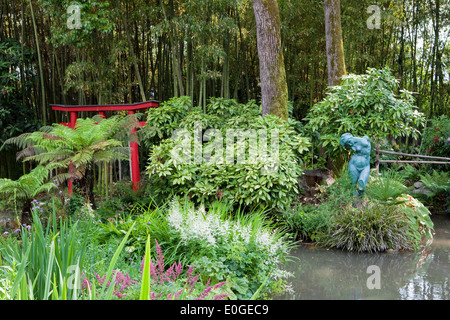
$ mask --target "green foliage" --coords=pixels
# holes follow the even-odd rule
[[[115,25],[111,18],[111,12],[109,2],[90,0],[73,2],[68,0],[43,0],[42,5],[46,12],[55,22],[52,26],[51,30],[52,34],[51,41],[55,46],[71,45],[77,47],[88,46],[98,35],[98,33],[110,33]],[[67,12],[69,5],[76,5],[79,7],[81,16],[81,28],[68,29],[67,25],[68,19],[74,14],[71,12]]]
[[[415,243],[409,234],[410,225],[402,212],[397,207],[379,203],[372,203],[360,208],[347,207],[340,213],[336,214],[333,218],[332,223],[328,237],[322,239],[322,243],[328,246],[345,249],[350,251],[361,252],[382,252],[391,249],[395,250],[406,249],[414,249]]]
[[[32,51],[26,46],[22,47],[18,40],[14,39],[3,39],[0,45],[0,145],[9,138],[18,134],[34,130],[38,127],[39,121],[34,118],[33,110],[26,104],[32,87],[35,74],[34,67],[32,63],[33,57]]]
[[[381,141],[389,135],[395,138],[410,136],[417,139],[420,133],[419,129],[425,125],[425,119],[422,113],[417,111],[411,93],[405,90],[396,96],[398,81],[391,73],[390,68],[379,69],[368,68],[367,74],[359,75],[350,74],[344,77],[340,86],[329,87],[326,98],[312,107],[305,119],[307,121],[306,129],[313,133],[319,133],[319,142],[333,159],[343,151],[339,141],[342,134],[349,132],[355,136],[369,136],[372,141]]]
[[[192,203],[185,199],[185,201],[174,201],[171,206],[153,209],[149,207],[137,206],[131,214],[122,218],[111,219],[106,223],[97,225],[99,229],[92,235],[93,241],[99,241],[100,246],[116,242],[133,223],[134,225],[125,248],[125,258],[130,261],[141,261],[146,245],[148,235],[157,240],[164,252],[164,265],[169,266],[179,263],[183,265],[194,265],[194,272],[200,273],[201,282],[205,283],[210,279],[212,285],[224,281],[232,298],[248,299],[261,288],[261,294],[270,292],[273,286],[288,276],[281,268],[280,264],[289,258],[288,252],[293,244],[287,238],[282,228],[274,226],[263,211],[255,211],[247,214],[242,211],[236,212],[224,201],[212,203],[208,211],[203,208],[196,208]],[[152,257],[157,254],[155,246],[152,246]],[[175,291],[166,287],[170,293]]]
[[[154,238],[158,239],[159,243],[166,248],[166,262],[172,264],[178,261],[184,262],[183,257],[174,254],[178,245],[177,241],[172,239],[172,231],[165,218],[166,211],[166,207],[162,206],[154,208],[151,204],[146,206],[137,203],[129,213],[118,214],[113,217],[109,218],[103,223],[98,224],[96,232],[92,235],[92,239],[101,246],[117,242],[130,227],[134,224],[125,251],[127,258],[131,261],[139,261],[144,254],[144,250],[147,238],[149,234]]]
[[[435,156],[442,157],[450,157],[450,119],[447,115],[442,115],[435,118],[431,118],[424,132],[422,140],[422,144],[421,148],[424,148],[428,154]]]
[[[182,139],[168,138],[161,140],[160,145],[154,145],[150,153],[147,170],[153,189],[163,197],[168,197],[172,194],[189,197],[198,203],[207,203],[221,198],[232,203],[250,206],[267,206],[273,208],[287,208],[297,191],[297,178],[301,172],[299,155],[309,147],[309,140],[300,136],[290,122],[284,122],[274,116],[261,117],[258,113],[259,107],[252,102],[242,105],[232,100],[212,99],[206,108],[208,113],[203,113],[200,108],[192,108],[178,123],[161,121],[162,127],[152,132],[162,132],[164,137],[178,129],[185,130]],[[251,133],[259,134],[260,130],[267,130],[267,156],[278,155],[279,166],[270,171],[275,160],[260,154],[252,156],[251,149],[255,152],[256,145],[251,145]],[[235,163],[227,158],[228,153],[234,152],[234,158],[240,145],[233,140],[232,145],[227,145],[227,139],[232,133],[244,140],[244,146],[241,150],[244,160]],[[174,105],[184,106],[185,98],[171,99],[168,109],[170,114]],[[203,135],[200,147],[195,140],[200,124]],[[149,110],[149,119],[155,113],[161,116],[161,110]],[[279,145],[271,135],[274,132],[278,133]],[[184,148],[184,154],[176,153]],[[179,156],[183,161],[177,161]]]
[[[368,186],[366,194],[367,198],[355,204],[355,198],[351,201],[342,201],[340,206],[335,204],[330,206],[329,200],[333,203],[333,198],[340,198],[335,196],[320,204],[317,211],[327,207],[333,213],[329,215],[328,224],[317,237],[317,242],[325,246],[334,247],[359,252],[381,252],[389,249],[398,250],[404,249],[409,250],[415,250],[419,248],[423,237],[432,238],[433,224],[430,218],[430,212],[420,201],[404,193],[408,188],[402,184],[398,174],[393,171],[371,179],[370,187]]]
[[[450,192],[450,172],[441,172],[434,170],[430,173],[425,173],[419,176],[421,181],[427,189],[432,192],[426,195],[429,197],[433,197],[440,194],[444,194]]]
[[[187,114],[190,108],[192,108],[192,102],[190,97],[181,97],[177,98],[172,98],[164,102],[162,102],[158,108],[152,108],[147,111],[147,125],[139,131],[142,140],[146,145],[150,146],[160,141],[160,139],[165,139],[171,136],[173,131],[179,127],[181,121]]]
[[[23,210],[30,210],[31,206],[30,204],[31,200],[42,193],[48,193],[52,190],[58,188],[54,182],[46,182],[49,175],[49,171],[45,166],[40,165],[36,167],[29,173],[22,176],[17,180],[5,179],[0,179],[0,193],[2,196],[2,201],[5,201],[16,206],[18,201],[23,205]]]
[[[128,147],[122,147],[122,141],[115,138],[128,131],[135,122],[134,117],[122,117],[116,116],[105,119],[95,116],[94,118],[78,119],[74,129],[60,124],[54,124],[50,127],[44,127],[39,131],[24,134],[7,140],[4,144],[15,144],[23,149],[18,156],[26,161],[36,161],[48,170],[58,168],[65,170],[69,168],[68,172],[59,173],[54,178],[61,182],[70,178],[81,181],[80,191],[87,195],[93,192],[92,174],[93,164],[107,162],[114,159],[128,159]]]
[[[368,184],[365,191],[367,196],[371,199],[385,203],[395,204],[397,198],[408,191],[410,188],[406,187],[402,182],[402,179],[398,173],[393,170],[389,170],[383,172],[380,176],[370,177]]]
[[[317,241],[321,235],[327,232],[330,225],[330,222],[333,211],[330,211],[328,207],[324,206],[320,206],[316,207],[312,205],[306,205],[298,204],[293,208],[280,213],[280,221],[287,227],[289,231],[293,233],[295,239],[299,238],[305,240]]]
[[[176,249],[179,255],[185,255],[186,260],[194,265],[196,271],[200,273],[204,280],[211,278],[212,283],[231,280],[231,288],[238,299],[249,299],[263,285],[263,292],[269,293],[272,287],[278,280],[287,278],[289,274],[282,270],[280,264],[289,258],[289,253],[292,243],[287,239],[283,230],[269,223],[266,214],[262,211],[255,211],[248,214],[241,211],[233,212],[231,207],[223,202],[214,202],[208,212],[201,208],[197,209],[189,202],[182,204],[174,202],[169,210],[167,217],[170,227],[174,229],[176,238],[180,241],[180,247]]]
[[[77,284],[81,278],[80,270],[83,270],[83,258],[89,233],[80,238],[76,231],[77,225],[71,225],[62,221],[58,223],[55,212],[53,212],[52,223],[47,224],[45,229],[37,213],[33,211],[33,226],[22,227],[20,241],[11,237],[1,242],[0,251],[2,258],[9,271],[8,276],[12,284],[8,297],[13,300],[18,299],[22,300],[77,299],[79,293]]]
[[[77,212],[83,205],[84,203],[84,199],[82,196],[75,192],[73,192],[70,197],[67,203],[66,210],[67,215],[72,216],[74,216]]]
[[[298,237],[305,240],[309,240],[318,242],[324,235],[328,234],[331,223],[332,216],[342,211],[344,207],[351,203],[354,199],[354,194],[352,186],[352,182],[346,170],[344,170],[331,186],[327,187],[325,191],[317,196],[320,201],[319,205],[297,204],[294,207],[279,213],[279,218],[282,224],[286,225],[289,231],[294,233]]]
[[[423,237],[430,239],[434,238],[433,237],[433,229],[434,225],[430,217],[431,214],[428,208],[424,206],[424,204],[417,199],[409,195],[405,194],[396,199],[400,202],[397,206],[405,215],[410,226],[409,230],[409,234],[414,240],[415,249],[417,249]]]

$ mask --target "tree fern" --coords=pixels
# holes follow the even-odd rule
[[[123,146],[123,142],[117,138],[128,136],[132,126],[136,124],[136,118],[115,116],[106,119],[96,116],[92,118],[78,119],[74,129],[58,124],[42,128],[43,130],[25,134],[10,139],[6,142],[15,144],[24,149],[17,155],[25,161],[34,161],[50,170],[71,168],[66,172],[58,174],[56,178],[60,183],[68,179],[83,180],[82,185],[85,195],[93,193],[91,181],[92,177],[87,177],[92,173],[93,165],[118,159],[128,159],[129,153],[129,148]]]

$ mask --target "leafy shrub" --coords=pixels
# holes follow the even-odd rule
[[[167,198],[173,195],[188,196],[197,203],[206,203],[223,199],[236,204],[243,204],[249,206],[266,206],[272,208],[287,208],[297,191],[297,178],[301,172],[299,167],[300,155],[309,145],[309,140],[298,135],[297,131],[289,123],[272,116],[260,117],[259,107],[252,101],[245,105],[222,99],[212,99],[206,110],[217,114],[204,113],[198,108],[192,108],[179,123],[179,129],[185,129],[188,136],[181,139],[163,139],[159,145],[154,145],[150,153],[147,171],[152,185],[161,198]],[[240,144],[227,145],[227,139],[220,139],[227,136],[228,129],[242,130],[234,132],[244,141],[242,152],[243,159],[237,163],[228,160],[226,150],[233,148],[235,156]],[[254,145],[252,145],[251,134],[260,130],[267,130],[267,155],[255,152]],[[200,125],[203,132],[203,140],[210,140],[196,147],[194,132]],[[175,125],[172,121],[169,126],[161,128],[162,132],[173,132]],[[276,154],[277,149],[279,166],[270,171],[277,159],[269,158]],[[272,140],[271,132],[278,132],[279,144]],[[177,153],[176,150],[180,150],[185,153]]]
[[[127,259],[134,260],[138,260],[144,253],[145,243],[148,235],[151,234],[153,238],[158,239],[159,243],[166,248],[166,261],[173,263],[178,260],[184,263],[186,262],[177,258],[173,253],[177,245],[176,241],[171,240],[172,231],[168,225],[165,216],[167,211],[165,206],[154,208],[150,206],[144,206],[137,203],[134,208],[127,214],[118,215],[114,217],[109,218],[103,223],[97,225],[98,228],[92,236],[93,240],[97,241],[101,245],[105,245],[116,242],[123,237],[123,234],[133,226],[131,230],[130,236],[125,249]]]
[[[159,108],[151,108],[147,113],[147,125],[139,131],[141,138],[148,147],[158,142],[162,139],[170,137],[175,129],[178,128],[181,121],[186,115],[188,111],[192,106],[191,97],[178,97],[176,98],[172,98],[160,104]]]
[[[328,87],[328,94],[326,98],[312,107],[306,118],[307,122],[305,128],[311,132],[312,137],[315,133],[319,133],[319,142],[333,159],[345,150],[340,146],[339,138],[342,134],[350,132],[355,136],[362,136],[367,135],[374,141],[384,140],[387,135],[394,137],[412,136],[416,138],[420,135],[419,128],[425,125],[425,116],[417,111],[411,93],[407,91],[401,91],[400,97],[396,96],[398,81],[391,73],[390,68],[378,69],[369,68],[367,74],[359,75],[350,74],[344,77],[340,86]]]
[[[73,192],[70,197],[67,203],[66,211],[67,215],[75,215],[75,214],[83,205],[85,201],[84,197],[79,194],[75,192]]]
[[[426,152],[431,155],[441,157],[450,157],[450,118],[445,115],[442,115],[439,117],[431,119],[424,132],[422,140],[422,148],[425,148]]]
[[[419,243],[424,236],[430,239],[434,238],[432,234],[434,225],[430,217],[431,214],[427,207],[426,207],[417,199],[407,194],[405,194],[395,199],[400,203],[396,205],[400,211],[404,213],[408,220],[410,225],[410,235],[414,238],[415,242],[415,248],[419,248]]]
[[[333,211],[329,210],[328,206],[320,206],[316,207],[312,205],[298,205],[291,209],[284,211],[281,215],[281,219],[290,231],[294,233],[294,237],[306,240],[316,241],[324,233],[326,233],[329,227],[331,218]]]
[[[317,196],[320,203],[316,205],[298,204],[289,209],[278,214],[280,220],[288,229],[291,232],[305,240],[319,241],[320,238],[327,234],[330,227],[332,216],[342,211],[344,207],[351,203],[355,199],[351,180],[345,168],[340,176],[336,178],[335,182],[324,190]]]
[[[167,219],[171,228],[175,230],[180,245],[177,249],[178,255],[184,255],[195,267],[202,277],[211,278],[211,282],[231,281],[231,288],[238,299],[248,299],[260,290],[265,293],[271,292],[273,285],[288,277],[289,273],[281,269],[280,264],[288,258],[288,253],[291,245],[282,231],[269,225],[263,212],[259,211],[248,214],[237,212],[230,217],[230,207],[222,203],[215,203],[207,212],[202,208],[196,209],[188,202],[182,207],[178,202],[174,202],[167,215]]]
[[[233,213],[233,209],[222,201],[211,204],[209,209],[197,208],[185,198],[185,202],[174,201],[171,206],[153,209],[137,206],[132,214],[125,216],[126,220],[115,218],[101,224],[96,224],[97,229],[92,240],[98,242],[100,246],[115,242],[122,237],[126,230],[131,228],[130,235],[124,250],[126,253],[124,257],[127,261],[132,263],[142,257],[146,240],[149,234],[158,241],[165,253],[164,263],[167,267],[175,264],[194,265],[194,271],[201,274],[201,281],[205,284],[211,278],[211,285],[226,281],[227,292],[232,299],[248,299],[257,292],[268,293],[277,285],[283,286],[288,275],[279,265],[289,258],[288,252],[292,244],[282,227],[270,225],[264,211],[257,211],[246,214],[242,211]],[[156,247],[152,246],[152,257],[157,255]]]
[[[420,199],[426,204],[433,207],[433,210],[437,212],[450,212],[450,172],[448,171],[438,172],[440,171],[433,170],[431,174],[429,173],[425,173],[420,175],[420,180],[424,185],[426,189],[431,191],[424,196],[421,196]]]

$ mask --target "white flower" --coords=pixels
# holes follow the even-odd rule
[[[186,245],[191,241],[197,241],[204,242],[210,245],[215,246],[221,243],[234,242],[243,242],[246,246],[253,242],[259,247],[261,251],[267,253],[270,257],[267,263],[272,264],[277,264],[277,255],[281,252],[288,252],[280,238],[276,238],[273,233],[261,228],[257,228],[253,229],[251,224],[245,224],[232,220],[223,219],[218,213],[213,211],[206,213],[204,207],[201,207],[197,210],[190,208],[187,210],[181,210],[178,202],[173,202],[166,217],[169,225],[177,231]]]

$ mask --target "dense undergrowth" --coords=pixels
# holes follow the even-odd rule
[[[79,129],[78,143],[70,142],[72,135],[58,126],[32,136],[39,136],[39,147],[46,146],[47,151],[30,159],[41,160],[35,170],[17,181],[0,180],[0,190],[5,196],[0,206],[8,215],[0,226],[0,299],[256,299],[269,298],[275,294],[289,289],[289,274],[283,266],[292,258],[289,251],[301,241],[309,241],[325,247],[352,251],[356,253],[395,250],[417,250],[424,239],[433,237],[433,224],[430,211],[444,213],[448,210],[449,172],[429,167],[383,168],[380,176],[373,171],[363,197],[355,197],[350,179],[345,169],[336,172],[334,184],[315,186],[317,191],[311,203],[303,202],[299,181],[304,170],[317,163],[317,145],[310,146],[309,131],[297,120],[282,121],[271,116],[261,117],[259,107],[252,101],[244,105],[233,100],[213,99],[203,108],[192,106],[188,96],[169,100],[147,114],[147,122],[153,124],[140,130],[140,137],[150,152],[140,191],[134,192],[127,181],[93,185],[83,173],[93,174],[111,155],[112,145],[123,151],[125,141],[107,134],[107,144],[82,136],[92,131]],[[441,155],[443,139],[429,138],[436,134],[445,135],[446,118],[431,123],[440,127],[425,130],[424,142],[427,149]],[[60,171],[56,178],[48,180],[40,176],[74,159],[82,159],[70,175]],[[266,143],[268,155],[255,153],[253,133],[268,132]],[[75,183],[71,197],[67,193],[65,179],[78,177],[83,183]],[[427,193],[413,193],[415,182],[420,182]],[[234,128],[232,146],[227,152],[229,128]],[[45,164],[49,151],[60,158]],[[62,151],[58,154],[58,144],[70,143]],[[230,163],[225,162],[231,149],[234,156]],[[202,143],[198,145],[194,137],[201,133]],[[275,148],[278,166],[273,166]],[[338,151],[338,146],[333,143],[333,153]],[[60,130],[66,138],[57,138]],[[173,150],[192,151],[177,154]],[[82,120],[79,125],[93,123]],[[95,192],[95,204],[90,201]],[[244,158],[238,161],[239,151]],[[200,152],[201,160],[196,155],[196,150]],[[136,120],[130,117],[125,123]]]

